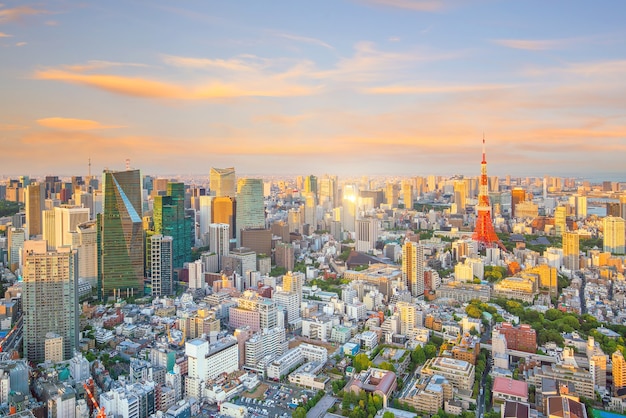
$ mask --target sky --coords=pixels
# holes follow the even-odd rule
[[[486,142],[489,175],[626,177],[626,1],[616,0],[598,3],[587,1],[405,0],[127,1],[0,1],[0,153],[0,175],[87,175],[89,158],[93,175],[105,169],[124,169],[126,161],[146,174],[206,174],[211,167],[235,167],[238,174],[439,175],[479,175],[483,135]]]

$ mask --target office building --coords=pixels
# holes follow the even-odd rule
[[[209,178],[210,183],[209,186],[212,195],[218,197],[234,197],[236,190],[236,184],[235,167],[229,168],[211,168]]]
[[[617,350],[611,356],[613,371],[612,370],[613,378],[613,383],[614,391],[616,394],[618,390],[626,387],[626,361],[621,351]]]
[[[21,262],[22,251],[24,244],[26,240],[25,235],[25,231],[23,228],[11,227],[8,230],[8,258],[9,268],[14,272],[20,268]]]
[[[563,259],[564,267],[569,270],[575,271],[579,270],[580,263],[579,260],[580,253],[579,244],[579,234],[572,232],[563,232],[562,237]]]
[[[27,186],[25,192],[25,205],[26,225],[27,237],[43,235],[43,229],[42,212],[44,208],[45,194],[45,189],[40,184],[32,183]]]
[[[271,255],[272,249],[272,234],[271,230],[263,228],[255,228],[253,229],[243,229],[241,232],[241,243],[242,247],[250,248],[253,251],[258,254]]]
[[[422,375],[440,375],[449,381],[452,386],[456,389],[471,392],[474,381],[475,368],[472,364],[466,361],[443,357],[436,357],[427,360],[422,369]]]
[[[241,230],[251,228],[265,228],[265,212],[263,192],[263,181],[260,179],[246,178],[238,179],[237,186],[236,228],[235,235],[238,243],[241,244]]]
[[[367,217],[365,218],[356,220],[356,239],[355,250],[361,252],[369,252],[375,249],[379,233],[379,222],[377,218],[373,217]]]
[[[184,183],[175,183],[169,182],[167,186],[166,196],[154,196],[153,216],[154,228],[154,233],[166,236],[171,236],[173,248],[172,258],[173,268],[181,268],[185,262],[191,261],[191,248],[195,245],[194,234],[194,220],[185,214],[185,187]]]
[[[558,236],[562,236],[567,230],[567,224],[566,219],[567,211],[566,207],[562,206],[557,206],[554,211],[554,215],[555,233]]]
[[[208,228],[208,241],[209,251],[216,254],[218,257],[218,268],[222,269],[222,261],[223,257],[228,256],[230,252],[230,240],[231,234],[230,225],[227,223],[211,223]]]
[[[134,295],[141,295],[143,291],[144,267],[144,236],[142,220],[142,190],[141,176],[139,170],[128,170],[119,172],[105,171],[103,177],[103,213],[98,217],[99,245],[98,295],[102,300],[111,296]]]
[[[603,247],[605,252],[609,252],[613,254],[624,254],[626,251],[626,235],[625,222],[623,218],[622,218],[608,216],[603,219]]]
[[[413,297],[418,297],[424,294],[424,265],[425,261],[424,252],[424,248],[421,244],[417,244],[410,241],[406,241],[403,246],[402,251],[402,279]]]
[[[73,245],[73,241],[74,235],[77,231],[78,225],[88,222],[90,218],[89,209],[70,205],[62,205],[59,207],[54,207],[54,222],[55,228],[54,237],[54,241],[49,241],[48,244],[51,248],[57,248],[63,246],[69,246]]]
[[[77,242],[75,247],[77,251],[78,257],[79,277],[89,283],[93,289],[97,289],[98,285],[98,231],[96,221],[89,221],[78,225],[76,229],[77,233]]]
[[[26,241],[24,245],[24,259],[22,304],[24,312],[24,320],[23,343],[25,357],[36,364],[45,360],[45,339],[41,337],[49,333],[55,333],[63,339],[63,359],[69,360],[73,355],[78,343],[78,279],[77,256],[76,252],[68,247],[63,247],[53,251],[47,251],[46,241]]]
[[[288,243],[280,243],[276,245],[275,252],[275,260],[276,266],[285,268],[288,272],[294,269],[295,261],[294,249],[293,245]]]
[[[221,197],[217,197],[213,199],[211,209],[211,223],[220,224],[228,224],[230,232],[230,240],[234,239],[235,235],[237,222],[236,218],[237,204],[235,197],[228,197],[225,196]]]
[[[158,234],[150,237],[149,276],[151,283],[152,289],[151,293],[153,297],[170,296],[174,294],[173,264],[173,238],[169,236],[165,236]]]

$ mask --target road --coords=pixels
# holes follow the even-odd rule
[[[487,360],[487,363],[481,379],[479,395],[477,400],[476,415],[477,418],[482,418],[484,414],[485,408],[485,401],[486,383],[486,379],[489,374],[491,367],[491,362]]]
[[[20,345],[22,340],[23,324],[23,315],[20,315],[19,319],[17,320],[15,325],[7,335],[0,343],[0,347],[2,350],[2,352],[6,352],[10,351],[14,349],[19,351],[19,343]]]

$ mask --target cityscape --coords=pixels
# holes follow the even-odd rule
[[[615,418],[626,417],[626,181],[623,160],[626,133],[624,5],[616,1],[601,9],[586,3],[410,0],[366,0],[303,2],[71,2],[53,0],[33,4],[15,0],[0,5],[1,85],[4,97],[0,125],[0,416],[50,418]]]

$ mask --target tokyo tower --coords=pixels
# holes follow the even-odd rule
[[[477,218],[474,233],[472,238],[480,243],[484,247],[494,247],[498,245],[503,247],[498,237],[495,232],[491,217],[491,207],[488,192],[488,185],[487,166],[485,148],[485,140],[483,136],[482,160],[481,165],[481,172],[479,190],[478,203],[476,207],[477,213]]]

